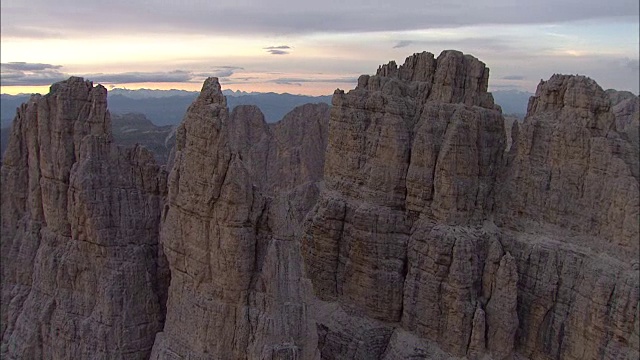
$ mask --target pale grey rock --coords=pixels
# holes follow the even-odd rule
[[[162,329],[164,316],[165,279],[161,261],[162,250],[158,243],[160,213],[166,188],[166,174],[155,162],[152,155],[142,148],[123,149],[112,146],[109,115],[106,109],[106,89],[79,78],[73,77],[66,81],[54,84],[46,96],[35,95],[19,109],[2,168],[2,357],[8,359],[59,359],[80,358],[103,359],[140,359],[148,357],[156,332]]]
[[[296,109],[279,124],[268,127],[261,112],[255,106],[237,106],[230,115],[217,78],[210,78],[204,84],[201,94],[191,106],[178,130],[175,158],[169,180],[168,206],[165,211],[161,237],[168,259],[172,275],[167,306],[167,319],[163,331],[157,335],[151,358],[190,357],[200,359],[232,358],[237,359],[319,359],[311,285],[304,275],[299,243],[295,240],[300,234],[300,222],[315,201],[324,160],[322,156],[326,137],[326,105],[306,106]]]
[[[486,91],[488,69],[476,59],[454,51],[442,53],[437,60],[429,53],[415,54],[398,67],[393,62],[381,67],[376,76],[361,76],[355,90],[348,93],[336,92],[334,96],[325,169],[325,187],[316,206],[310,216],[303,241],[303,248],[307,273],[313,281],[316,295],[326,301],[335,301],[347,307],[354,307],[370,318],[392,323],[397,322],[420,337],[435,341],[446,351],[461,355],[466,353],[471,333],[484,260],[475,253],[484,246],[460,227],[462,240],[458,243],[453,231],[456,224],[474,223],[482,219],[492,203],[490,194],[498,170],[505,144],[504,120]],[[430,230],[439,223],[455,225],[441,227],[433,235]],[[468,256],[477,259],[470,265]]]
[[[541,82],[535,96],[530,99],[528,115],[518,129],[517,141],[512,148],[505,178],[501,180],[504,190],[499,195],[505,222],[518,222],[523,219],[545,222],[580,233],[592,235],[611,242],[614,247],[621,246],[628,248],[633,254],[638,252],[638,225],[640,221],[638,206],[640,199],[638,189],[638,154],[630,143],[621,138],[615,129],[615,118],[606,94],[593,80],[580,76],[554,75],[549,81]]]

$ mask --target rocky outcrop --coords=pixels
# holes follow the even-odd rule
[[[325,187],[307,222],[302,242],[306,268],[317,297],[342,310],[317,319],[323,358],[361,358],[359,347],[331,347],[330,339],[341,344],[362,344],[364,330],[389,345],[365,345],[366,350],[385,349],[368,358],[415,356],[431,352],[439,346],[451,355],[502,359],[522,355],[533,358],[617,358],[637,355],[638,293],[637,269],[638,199],[637,155],[615,129],[615,118],[604,92],[591,80],[582,77],[556,76],[540,85],[524,123],[514,123],[512,148],[505,154],[505,132],[502,117],[486,91],[487,70],[480,61],[456,52],[445,52],[436,59],[430,53],[415,54],[398,67],[393,63],[380,67],[376,76],[361,76],[357,88],[348,93],[336,92],[331,118],[325,170]],[[392,344],[414,344],[413,335],[422,340],[409,352],[390,351]],[[599,289],[594,297],[581,294],[587,289]],[[397,323],[403,331],[384,328]]]
[[[461,355],[466,353],[477,307],[481,305],[478,282],[485,266],[481,248],[489,248],[466,229],[467,224],[480,224],[492,205],[491,194],[505,145],[503,118],[487,92],[488,69],[478,59],[453,51],[446,51],[437,58],[428,53],[416,54],[398,68],[393,62],[381,67],[376,76],[361,76],[356,89],[348,93],[335,92],[325,170],[325,188],[311,217],[303,242],[306,269],[313,282],[316,295],[327,301],[336,301],[348,309],[355,307],[371,318],[393,323],[400,322],[404,328],[420,336],[440,343],[447,351]]]
[[[616,119],[616,126],[618,131],[623,131],[632,123],[638,123],[638,117],[640,109],[640,97],[628,91],[617,91],[613,89],[609,89],[604,91],[611,102],[612,109]]]
[[[628,248],[637,254],[638,248],[639,198],[638,185],[638,152],[616,132],[615,118],[606,94],[593,80],[579,76],[554,75],[550,80],[539,85],[535,96],[531,98],[527,116],[518,130],[510,156],[500,203],[504,208],[503,213],[514,221],[539,221],[589,235],[597,236],[596,242],[608,241]]]
[[[638,228],[640,219],[638,213],[638,154],[630,143],[616,131],[615,117],[606,94],[593,80],[580,76],[554,75],[551,79],[540,83],[535,96],[531,98],[527,118],[514,129],[514,144],[507,159],[499,195],[497,218],[503,227],[504,243],[516,259],[518,270],[518,317],[520,321],[517,340],[519,351],[530,358],[596,359],[607,358],[633,358],[638,356]]]
[[[327,105],[309,105],[295,110],[279,124],[269,127],[261,113],[255,106],[237,106],[230,115],[216,77],[205,82],[199,97],[190,107],[183,123],[178,130],[175,162],[169,178],[169,196],[161,236],[170,265],[172,277],[167,308],[167,320],[163,331],[157,337],[151,358],[170,358],[175,355],[199,358],[222,358],[307,359],[317,356],[317,341],[313,316],[311,283],[304,277],[298,242],[294,241],[300,233],[295,221],[306,213],[317,196],[316,182],[321,174],[324,160],[322,155],[326,141]]]
[[[44,96],[35,95],[19,109],[2,167],[2,330],[1,357],[9,359],[48,359],[85,358],[104,359],[143,358],[149,355],[155,333],[162,329],[167,280],[162,263],[162,252],[158,242],[159,217],[166,188],[164,171],[156,165],[151,154],[142,148],[123,149],[112,146],[109,114],[106,108],[106,89],[78,77],[51,86],[50,93]]]

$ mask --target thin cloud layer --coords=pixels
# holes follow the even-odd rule
[[[14,62],[0,64],[0,83],[4,86],[14,86],[16,85],[29,86],[48,85],[54,82],[63,80],[68,76],[60,71],[61,66],[48,64],[38,63]]]
[[[282,84],[291,83],[356,83],[358,79],[355,77],[326,78],[281,78],[283,77],[274,79],[268,81]]]
[[[399,41],[396,45],[393,46],[394,49],[407,47],[408,46],[414,43],[412,42],[414,41],[404,40],[403,41]]]
[[[218,66],[220,67],[215,67],[211,69],[211,71],[204,72],[196,74],[196,76],[204,78],[209,77],[227,78],[235,74],[239,70],[243,70],[243,67],[231,66]]]
[[[267,50],[267,52],[273,55],[285,55],[289,54],[289,52],[284,50],[274,49],[270,49],[272,50]]]
[[[56,82],[64,80],[72,75],[61,71],[62,65],[56,65],[36,63],[16,62],[10,63],[2,63],[0,66],[0,75],[2,86],[46,86]],[[143,72],[98,73],[90,74],[72,74],[98,83],[109,84],[152,83],[176,83],[183,82],[200,81],[200,77],[192,72],[183,70],[175,70],[171,71]],[[228,77],[239,67],[220,67],[205,76],[213,76]]]
[[[154,0],[139,2],[116,0],[105,2],[90,2],[75,0],[55,1],[35,0],[27,3],[21,0],[7,0],[2,2],[1,27],[3,37],[40,37],[46,34],[59,34],[63,36],[77,36],[81,34],[121,34],[125,32],[166,34],[171,33],[282,35],[282,34],[337,33],[413,30],[494,24],[538,24],[598,19],[622,18],[636,22],[639,6],[636,0],[585,1],[569,0],[565,1],[549,0],[516,3],[511,0],[488,0],[472,2],[457,0],[424,2],[416,0],[399,0],[390,7],[386,1],[356,1],[348,2],[333,0],[321,2],[292,2],[281,0],[222,2],[213,2],[198,0],[189,3]],[[95,21],[97,13],[100,17],[99,27]]]
[[[265,47],[262,49],[272,50],[276,50],[291,49],[291,47],[287,45],[282,45],[280,46],[273,46]]]
[[[136,83],[154,83],[177,82],[190,82],[194,77],[192,72],[181,70],[173,70],[175,71],[163,72],[128,72],[108,74],[90,74],[82,76],[96,82],[108,84],[113,83],[119,84]]]
[[[50,69],[58,69],[62,67],[61,65],[55,65],[39,63],[14,62],[13,62],[3,63],[2,66],[3,69],[19,71],[40,71]]]

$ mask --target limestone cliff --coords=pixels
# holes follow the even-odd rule
[[[535,96],[531,98],[527,116],[519,129],[509,161],[507,178],[503,180],[502,205],[507,208],[507,213],[516,217],[557,225],[583,233],[598,236],[598,241],[607,240],[627,247],[636,252],[638,248],[638,201],[638,152],[616,132],[615,118],[608,98],[604,92],[593,80],[583,77],[554,75],[550,80],[540,84]]]
[[[336,92],[331,117],[323,193],[309,216],[302,241],[305,265],[316,295],[334,309],[317,319],[323,358],[406,358],[414,356],[439,357],[437,347],[455,356],[511,358],[517,354],[532,358],[632,358],[638,354],[638,198],[637,153],[616,130],[614,113],[602,89],[585,77],[555,76],[540,85],[523,125],[513,125],[514,144],[504,158],[505,138],[502,116],[486,91],[488,70],[481,62],[467,55],[447,50],[436,59],[429,53],[415,54],[398,68],[394,62],[380,67],[376,76],[362,76],[356,88],[348,93]],[[413,351],[396,349],[412,343]]]
[[[315,201],[317,194],[316,183],[322,173],[324,148],[326,143],[327,105],[307,105],[296,110],[277,125],[268,127],[261,112],[255,106],[238,106],[230,115],[216,77],[205,82],[199,98],[189,107],[183,123],[178,130],[175,162],[169,178],[169,198],[163,217],[161,237],[171,269],[171,282],[167,307],[167,319],[163,332],[158,334],[152,355],[153,360],[189,355],[193,358],[238,359],[309,359],[317,356],[317,341],[313,316],[311,282],[303,277],[303,265],[297,240],[300,230],[296,225]]]
[[[580,76],[555,75],[540,83],[535,96],[531,98],[526,119],[514,130],[514,143],[508,156],[500,182],[503,189],[498,195],[497,220],[503,227],[504,243],[518,260],[518,315],[521,322],[517,341],[520,352],[533,358],[591,359],[608,358],[634,358],[638,356],[639,289],[638,256],[639,199],[638,186],[638,153],[634,146],[616,131],[616,118],[607,95],[593,80]]]
[[[140,148],[122,149],[111,145],[110,121],[106,106],[106,89],[78,77],[51,86],[50,93],[44,96],[35,95],[19,109],[2,166],[2,263],[1,355],[7,359],[55,359],[78,358],[108,359],[143,358],[149,355],[155,333],[162,329],[166,278],[161,262],[162,256],[158,241],[159,216],[166,189],[166,176],[146,150]]]

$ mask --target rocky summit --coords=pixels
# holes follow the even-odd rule
[[[355,90],[334,92],[332,104],[308,104],[296,108],[276,124],[268,124],[257,106],[237,106],[230,113],[217,78],[208,78],[175,132],[175,146],[162,167],[143,146],[123,147],[114,145],[105,89],[76,77],[52,86],[49,95],[35,95],[18,110],[2,166],[1,357],[11,359],[637,359],[640,354],[640,321],[638,96],[601,88],[588,77],[556,75],[540,83],[523,122],[515,120],[508,135],[501,110],[488,91],[489,68],[476,58],[456,51],[444,51],[438,56],[425,52],[409,56],[401,66],[393,62],[380,66],[375,75],[362,75]]]

